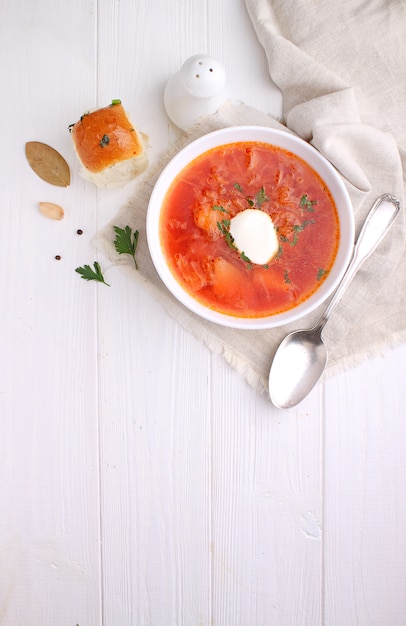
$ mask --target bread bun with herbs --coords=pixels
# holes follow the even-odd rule
[[[124,185],[137,176],[148,166],[146,151],[148,144],[148,138],[137,130],[130,120],[120,100],[112,100],[111,105],[84,114],[79,121],[69,126],[76,153],[81,164],[80,174],[85,179],[101,187],[118,187]]]

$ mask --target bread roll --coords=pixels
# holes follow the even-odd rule
[[[83,178],[101,187],[116,187],[124,185],[143,171],[148,166],[148,160],[146,154],[146,137],[139,133],[129,120],[120,100],[113,100],[111,105],[83,115],[79,121],[69,127],[76,152],[81,164],[81,174]]]

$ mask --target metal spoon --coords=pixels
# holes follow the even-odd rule
[[[277,408],[290,408],[301,402],[314,387],[322,375],[326,365],[328,356],[327,349],[322,339],[322,331],[332,312],[363,262],[371,255],[391,227],[400,209],[400,202],[390,194],[384,194],[375,201],[365,221],[356,243],[351,261],[339,285],[325,311],[315,326],[310,329],[295,331],[286,336],[279,346],[272,363],[269,378],[269,392],[271,400]]]

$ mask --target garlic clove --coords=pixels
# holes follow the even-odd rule
[[[55,220],[62,220],[64,217],[64,209],[60,206],[54,203],[46,202],[39,202],[39,209],[41,214],[48,218]]]

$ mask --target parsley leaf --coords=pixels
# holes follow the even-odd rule
[[[138,271],[138,267],[135,255],[137,247],[139,235],[139,231],[135,230],[133,235],[131,228],[128,225],[123,229],[117,226],[113,226],[116,236],[114,244],[116,251],[120,254],[128,254],[132,256],[136,268]]]
[[[262,188],[256,193],[255,198],[257,208],[261,208],[262,204],[267,201],[269,200],[269,198],[266,193],[264,187],[260,187]]]
[[[318,270],[317,277],[317,281],[320,281],[323,277],[324,276],[328,273],[328,271],[322,268],[319,268]]]
[[[295,230],[294,235],[292,241],[290,241],[290,246],[295,247],[298,241],[298,235],[296,231]]]
[[[110,138],[105,133],[101,139],[99,143],[99,144],[102,148],[108,145],[110,141]]]
[[[314,212],[314,205],[317,204],[317,200],[309,200],[309,199],[306,193],[301,197],[300,202],[300,206],[306,210],[310,212]]]
[[[252,262],[250,258],[242,251],[240,254],[240,256],[241,260],[245,262],[247,264],[247,268],[250,269],[252,268]]]
[[[231,249],[236,249],[234,242],[234,239],[231,234],[229,230],[229,229],[231,222],[229,219],[225,219],[220,222],[217,222],[217,226],[221,233],[224,237],[227,244]]]
[[[243,252],[245,251],[239,252],[238,250],[235,244],[234,239],[229,229],[231,224],[231,220],[225,219],[220,222],[217,222],[217,226],[220,232],[223,236],[226,243],[229,248],[238,252],[241,260],[247,264],[248,269],[252,269],[252,262],[248,256]]]
[[[79,274],[80,274],[83,279],[88,281],[93,280],[103,283],[108,286],[111,286],[105,281],[99,264],[96,260],[93,265],[94,270],[88,265],[84,265],[83,267],[79,267],[74,270]]]
[[[302,224],[293,226],[293,230],[296,232],[302,232],[307,226],[315,223],[315,220],[313,219],[309,220],[307,220],[302,223]]]

